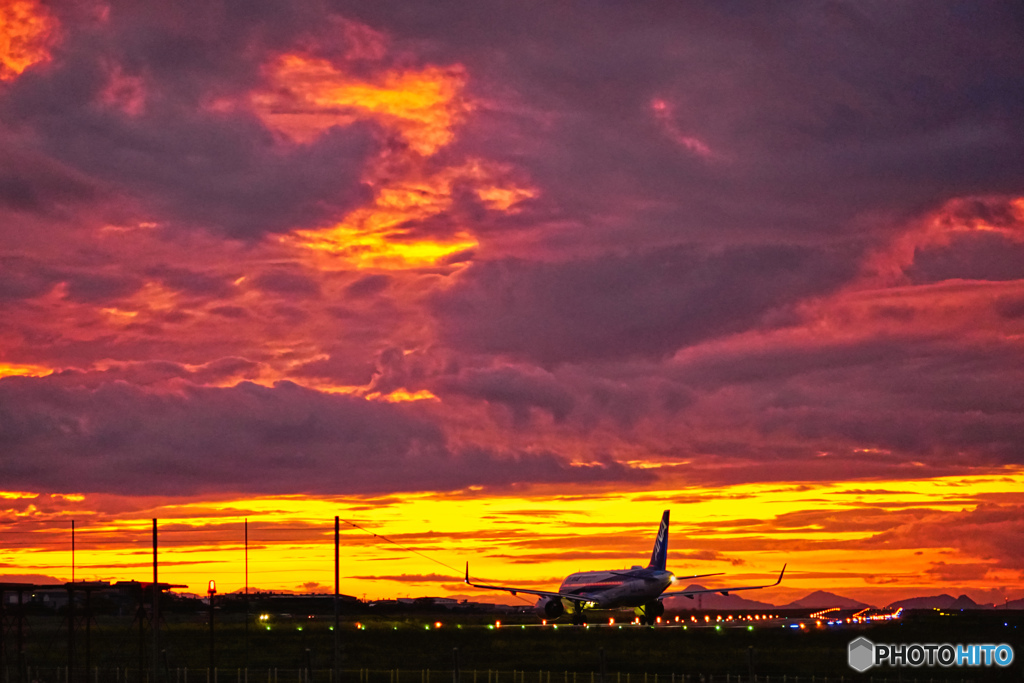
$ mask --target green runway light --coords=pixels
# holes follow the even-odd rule
[[[303,632],[303,627],[299,626],[298,628],[297,626],[297,630],[301,632],[302,630]]]
[[[752,625],[748,625],[747,628],[748,631],[753,631],[753,627]]]
[[[715,625],[716,631],[720,631],[721,629],[720,625]]]

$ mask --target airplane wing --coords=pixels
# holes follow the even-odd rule
[[[677,595],[682,595],[689,598],[699,594],[717,593],[724,595],[738,591],[759,589],[771,587],[781,584],[782,579],[787,565],[785,563],[776,582],[769,584],[753,586],[730,587],[707,589],[685,590],[667,592],[663,592],[659,597],[660,598]]]
[[[504,591],[509,592],[513,595],[521,593],[549,597],[563,598],[583,602],[589,601],[588,597],[584,595],[527,589],[515,587],[497,586],[472,583],[469,578],[468,563],[467,561],[464,583],[471,586],[479,588]]]

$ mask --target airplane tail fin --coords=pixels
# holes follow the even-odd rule
[[[661,522],[648,569],[666,570],[666,566],[668,543],[669,519],[670,511],[665,509]]]

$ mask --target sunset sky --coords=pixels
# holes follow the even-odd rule
[[[147,579],[150,518],[160,518],[162,579],[198,591],[213,577],[223,593],[244,585],[242,520],[250,521],[250,586],[292,590],[333,590],[333,517],[338,514],[419,554],[345,527],[341,591],[362,597],[469,594],[457,577],[466,560],[479,579],[554,587],[568,571],[646,564],[662,509],[672,509],[669,567],[680,574],[728,572],[732,581],[757,581],[790,564],[783,586],[752,597],[784,603],[820,588],[881,605],[896,597],[965,592],[982,603],[1024,597],[1024,16],[1019,2],[666,2],[640,3],[202,0],[161,2],[0,0],[0,576],[9,581],[70,580],[70,520],[78,528],[75,579]]]

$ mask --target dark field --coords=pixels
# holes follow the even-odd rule
[[[405,615],[346,614],[340,630],[344,679],[353,683],[426,683],[429,669],[431,683],[451,681],[456,647],[462,683],[513,683],[512,672],[517,671],[515,683],[550,683],[571,683],[590,683],[592,671],[599,682],[602,649],[610,683],[656,683],[668,683],[714,676],[716,680],[748,680],[750,649],[759,680],[813,680],[916,680],[1022,681],[1021,612],[970,612],[944,616],[936,612],[911,613],[902,620],[861,628],[799,630],[776,625],[747,628],[606,626],[544,628],[527,616],[493,629],[493,616],[460,614],[443,610]],[[254,613],[246,644],[244,613],[216,613],[215,654],[219,682],[245,680],[243,669],[248,668],[251,681],[265,681],[278,669],[278,681],[303,681],[303,669],[311,668],[314,680],[329,681],[333,649],[332,615],[270,616],[268,631]],[[860,635],[880,643],[1009,643],[1018,656],[1010,668],[959,668],[875,669],[860,675],[847,666],[847,644]],[[124,681],[128,667],[131,681],[139,680],[140,644],[143,670],[151,670],[152,639],[148,627],[140,637],[137,620],[109,615],[96,617],[90,627],[87,653],[85,623],[80,621],[74,637],[74,661],[79,670],[78,681]],[[190,681],[205,681],[210,654],[208,612],[168,613],[161,623],[159,668],[166,680],[180,682],[187,666]],[[30,615],[24,623],[24,663],[43,675],[38,680],[62,680],[69,660],[66,616]],[[7,681],[19,681],[15,623],[8,617],[3,640]]]

